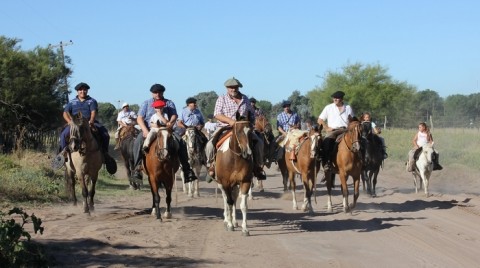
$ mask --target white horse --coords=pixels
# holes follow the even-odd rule
[[[205,159],[204,153],[205,155],[204,145],[199,144],[199,139],[196,135],[200,135],[194,127],[188,127],[185,134],[182,138],[185,140],[187,147],[189,162],[190,165],[194,171],[196,176],[199,178],[201,169],[203,165],[203,159]],[[186,193],[190,197],[200,197],[199,190],[199,179],[192,182],[186,183],[183,172],[180,172],[182,177],[183,185],[183,192]],[[188,186],[188,192],[187,189],[187,184]]]
[[[434,153],[434,149],[432,144],[426,144],[422,146],[422,149],[415,163],[416,165],[412,173],[415,187],[415,192],[418,193],[418,190],[422,188],[422,183],[423,181],[423,186],[426,198],[429,194],[428,189],[430,176],[433,170],[433,162],[432,157]]]

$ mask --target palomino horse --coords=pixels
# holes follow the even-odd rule
[[[416,165],[413,171],[413,179],[415,188],[415,192],[418,193],[418,189],[422,189],[422,180],[423,182],[423,186],[426,198],[430,195],[428,189],[430,176],[433,170],[433,158],[434,150],[432,144],[426,144],[421,147],[420,153],[416,159],[415,164]]]
[[[216,175],[215,179],[222,193],[224,200],[224,220],[228,231],[232,231],[237,226],[235,208],[236,202],[240,190],[241,194],[241,199],[240,208],[243,216],[242,227],[242,234],[248,237],[249,233],[247,226],[247,198],[253,176],[253,157],[249,135],[252,135],[249,121],[236,121],[231,130],[231,136],[224,141],[219,147],[216,155],[215,170]]]
[[[88,120],[82,117],[81,113],[76,114],[78,115],[72,116],[72,120],[70,123],[70,135],[68,147],[69,151],[66,166],[67,191],[69,192],[75,205],[77,205],[77,201],[75,191],[75,177],[79,180],[82,190],[82,194],[84,199],[83,204],[84,213],[89,213],[94,210],[94,203],[95,187],[98,176],[98,174],[103,162],[99,144],[93,135]]]
[[[174,141],[173,133],[171,128],[160,128],[157,133],[156,138],[150,145],[148,153],[145,155],[143,160],[144,170],[148,178],[151,190],[153,200],[152,209],[152,215],[155,214],[157,219],[162,220],[159,205],[160,201],[159,188],[163,185],[166,195],[166,210],[164,215],[167,219],[171,218],[171,195],[176,173],[180,165],[177,153],[178,149]]]
[[[135,190],[140,189],[141,185],[137,182],[131,180],[131,177],[135,168],[133,148],[136,137],[139,132],[134,125],[129,125],[121,128],[119,134],[119,146],[122,157],[123,157],[126,170],[129,181],[130,187]]]
[[[286,166],[288,173],[288,177],[291,187],[293,202],[293,209],[298,209],[295,191],[296,186],[295,181],[295,175],[300,173],[304,188],[304,198],[302,208],[303,211],[307,211],[313,214],[313,209],[311,203],[311,197],[316,184],[315,180],[317,175],[320,170],[321,163],[320,159],[321,137],[321,132],[322,126],[313,128],[309,131],[305,131],[294,129],[288,132],[285,142],[285,153],[284,157]]]
[[[189,163],[195,173],[198,178],[202,167],[206,162],[205,146],[208,140],[206,138],[196,127],[188,127],[184,136],[182,137],[186,143],[188,155]],[[183,185],[183,191],[191,197],[195,196],[198,197],[200,196],[199,191],[199,181],[198,179],[192,182],[185,183],[184,173],[180,172],[182,177]],[[188,192],[186,190],[188,184]]]
[[[333,186],[333,176],[336,172],[340,177],[341,187],[343,198],[343,208],[344,212],[350,211],[355,208],[357,200],[359,196],[359,190],[360,178],[362,170],[362,160],[361,145],[360,143],[361,139],[362,125],[358,120],[354,119],[348,123],[347,131],[337,138],[340,140],[337,148],[336,153],[332,160],[333,166],[333,170],[325,171],[325,174],[328,197],[327,206],[327,211],[332,212],[331,190]],[[348,202],[348,196],[349,194],[347,184],[347,180],[349,176],[352,176],[354,184],[354,199],[353,204],[349,205]]]
[[[264,115],[260,115],[256,117],[254,127],[254,131],[258,136],[262,138],[264,146],[263,151],[264,157],[263,161],[266,167],[270,168],[272,161],[273,153],[275,149],[274,144],[274,140],[275,138],[273,134],[272,126]],[[262,192],[264,191],[263,184],[263,180],[257,180],[257,183],[259,191]],[[252,191],[249,192],[249,198],[252,199]]]
[[[365,182],[367,185],[367,191],[372,197],[376,197],[376,191],[377,177],[383,162],[383,152],[382,148],[383,146],[382,142],[378,136],[372,132],[372,126],[370,122],[362,122],[362,145],[364,152],[364,156],[363,167],[361,176],[363,184],[363,188],[365,191]]]

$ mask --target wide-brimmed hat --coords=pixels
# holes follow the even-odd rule
[[[345,94],[343,91],[337,91],[331,95],[332,98],[343,99],[343,98]]]
[[[155,84],[151,86],[150,91],[153,93],[163,93],[165,91],[165,87],[163,85],[159,84]]]
[[[122,108],[129,106],[129,104],[125,102],[124,104],[123,102]]]
[[[86,83],[82,82],[80,83],[75,86],[75,90],[77,91],[83,88],[88,89],[86,90],[90,89],[90,86]]]
[[[282,107],[284,108],[288,106],[291,106],[291,101],[285,100],[282,102]]]
[[[153,108],[161,108],[165,107],[166,104],[165,101],[161,100],[157,100],[153,102],[152,105]]]
[[[198,100],[192,97],[190,97],[186,99],[186,103],[187,105],[191,103],[196,103],[197,101]]]
[[[233,87],[238,86],[236,87],[242,88],[243,86],[241,82],[237,79],[234,77],[231,78],[225,81],[224,86],[227,87]]]

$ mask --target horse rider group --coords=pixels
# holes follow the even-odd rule
[[[155,113],[154,102],[160,100],[164,103],[163,111],[168,119],[164,126],[175,129],[174,140],[179,149],[178,153],[182,169],[185,175],[185,183],[198,179],[188,163],[188,155],[185,142],[181,137],[186,127],[195,127],[200,131],[206,124],[205,119],[197,107],[195,98],[187,98],[186,105],[179,117],[174,102],[164,97],[165,87],[160,84],[155,84],[150,87],[151,97],[143,102],[137,115],[129,109],[129,103],[123,104],[117,118],[119,127],[114,135],[118,145],[118,134],[122,127],[136,123],[142,135],[137,135],[134,145],[134,156],[136,168],[132,179],[142,180],[141,165],[143,154],[143,144],[152,126],[150,120]],[[209,176],[215,177],[214,160],[216,152],[212,137],[227,126],[234,126],[237,114],[246,118],[253,126],[256,116],[264,115],[263,111],[256,106],[257,100],[253,98],[249,98],[238,90],[244,86],[237,78],[233,77],[223,82],[227,92],[216,100],[214,113],[207,122],[209,135],[205,150]],[[322,153],[321,157],[323,169],[328,170],[332,168],[332,154],[337,137],[346,131],[350,118],[354,117],[353,108],[344,102],[345,92],[337,91],[331,95],[332,103],[325,106],[318,118],[318,124],[323,126],[326,134],[322,144]],[[96,120],[98,109],[97,101],[88,95],[89,85],[83,82],[76,85],[77,96],[65,106],[63,116],[66,122],[70,123],[72,116],[80,112],[97,131],[104,162],[108,166],[115,162],[108,153],[109,137],[108,130]],[[283,110],[277,117],[277,129],[280,135],[276,138],[277,143],[285,137],[290,130],[300,128],[301,120],[299,115],[291,109],[292,102],[283,100],[282,105]],[[265,179],[266,175],[263,169],[263,139],[257,135],[252,135],[252,140],[254,164],[253,172],[256,177]],[[61,133],[59,155],[65,155],[68,151],[68,145],[69,126],[67,125]],[[281,158],[282,152],[274,154],[274,160]],[[438,158],[437,154],[435,168],[439,169]],[[421,132],[414,137],[423,137]],[[216,123],[211,122],[216,119]]]

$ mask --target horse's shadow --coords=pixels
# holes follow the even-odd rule
[[[453,200],[446,201],[434,200],[409,200],[402,203],[392,203],[382,202],[377,204],[371,203],[357,203],[357,210],[363,210],[368,213],[368,210],[374,209],[375,210],[380,210],[386,212],[400,212],[398,213],[407,212],[416,212],[428,209],[450,209],[456,206],[465,206],[459,204],[459,201]],[[467,203],[471,200],[467,198],[461,203]]]

